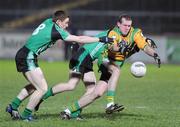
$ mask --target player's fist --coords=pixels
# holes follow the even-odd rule
[[[160,58],[157,53],[154,53],[154,57],[155,61],[158,65],[159,69],[160,68],[161,62]]]
[[[123,54],[124,56],[128,50],[128,45],[126,41],[122,40],[122,41],[118,43],[119,48],[119,52]]]
[[[102,36],[104,37],[100,37],[99,40],[100,42],[105,43],[111,43],[115,40],[112,38],[110,38],[106,36]]]

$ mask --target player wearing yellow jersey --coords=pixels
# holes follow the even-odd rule
[[[109,60],[108,64],[106,64],[108,67],[112,75],[108,83],[109,83],[108,88],[107,97],[108,105],[107,103],[106,113],[112,113],[114,108],[114,101],[115,91],[120,75],[120,67],[122,67],[125,61],[125,59],[129,57],[140,50],[140,49],[150,56],[154,57],[154,58],[160,68],[161,61],[160,63],[160,59],[158,55],[155,51],[154,48],[157,48],[153,40],[150,39],[143,36],[141,29],[132,27],[132,20],[130,16],[126,15],[121,15],[123,16],[120,16],[118,23],[117,21],[117,26],[114,27],[109,33],[108,37],[112,37],[115,38],[115,41],[113,45],[110,45],[107,52],[107,56],[105,58],[107,57]],[[107,60],[102,60],[102,63],[105,64]]]

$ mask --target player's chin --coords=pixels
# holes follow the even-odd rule
[[[125,32],[121,34],[124,36],[127,36],[128,32]]]

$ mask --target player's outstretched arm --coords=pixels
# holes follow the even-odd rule
[[[148,44],[149,46],[153,48],[157,48],[157,46],[153,40],[149,38],[146,38],[145,40]]]
[[[69,35],[65,40],[66,41],[74,41],[78,43],[89,43],[98,42],[109,43],[113,42],[113,38],[110,38],[105,36],[98,38],[96,37],[82,36]]]
[[[143,51],[147,54],[151,56],[155,59],[155,61],[158,65],[159,69],[160,68],[161,62],[159,55],[157,54],[153,48],[148,45],[146,45]]]

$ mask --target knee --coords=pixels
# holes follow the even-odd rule
[[[32,84],[29,84],[24,87],[25,89],[28,93],[28,94],[32,94],[36,89]]]
[[[104,92],[98,92],[97,95],[98,98],[103,96]]]
[[[119,75],[120,74],[120,70],[118,69],[114,69],[113,72],[115,75]]]
[[[39,89],[39,92],[43,95],[48,91],[48,87],[44,87],[44,88]]]
[[[110,70],[112,74],[113,73],[115,75],[119,75],[120,73],[120,68],[116,67],[112,67]]]
[[[102,92],[94,92],[93,94],[93,98],[96,99],[101,98],[99,97],[103,96],[104,93]]]

